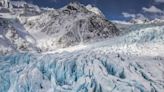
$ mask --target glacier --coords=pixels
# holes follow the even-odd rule
[[[0,56],[0,92],[163,92],[164,90],[164,52],[164,36],[164,27],[160,25],[154,26],[149,26],[139,27],[142,29],[138,29],[138,25],[132,27],[133,31],[121,36],[109,39],[103,41],[82,46],[76,46],[69,48],[62,49],[62,51],[59,50],[39,53],[29,51],[27,52],[19,52],[3,55]],[[135,31],[134,28],[137,28]]]
[[[163,79],[163,71],[164,63],[162,57],[157,57],[152,59],[149,57],[142,57],[130,56],[130,57],[116,53],[116,54],[108,52],[110,51],[95,50],[83,50],[79,51],[71,52],[66,52],[53,54],[49,54],[27,53],[17,53],[0,57],[0,92],[162,92],[164,91],[163,86],[164,86]]]

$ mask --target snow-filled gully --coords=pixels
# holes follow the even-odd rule
[[[86,50],[84,51],[79,51],[70,53],[66,52],[55,54],[48,54],[44,55],[31,53],[19,53],[0,57],[0,92],[164,92],[164,86],[163,75],[164,71],[163,66],[164,68],[163,58],[158,59],[156,58],[150,59],[150,57],[146,58],[138,57],[132,58],[133,56],[130,57],[119,54],[111,54],[107,52]]]

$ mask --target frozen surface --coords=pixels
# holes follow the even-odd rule
[[[164,87],[163,89],[164,84],[163,80],[164,78],[163,74],[164,61],[163,63],[164,58],[160,56],[153,56],[155,57],[147,56],[143,56],[145,57],[139,56],[127,55],[116,53],[110,53],[110,51],[106,51],[95,49],[93,50],[85,50],[72,52],[67,52],[51,54],[19,53],[0,57],[0,92],[164,92]]]

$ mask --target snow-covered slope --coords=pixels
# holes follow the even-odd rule
[[[19,21],[20,20],[18,20],[14,18],[0,18],[0,53],[3,54],[12,53],[10,52],[25,51],[34,50],[35,46],[30,42],[29,41],[28,39],[32,38],[29,33],[25,31],[25,29]]]
[[[105,17],[103,13],[100,11],[102,10],[100,10],[96,7],[93,6],[89,4],[89,5],[86,6],[87,9],[92,12],[98,15],[103,16]]]
[[[20,21],[19,25],[22,25],[22,30],[29,34],[32,37],[31,42],[34,46],[40,49],[40,51],[48,51],[53,50],[57,48],[73,46],[85,43],[100,41],[105,40],[103,39],[111,38],[115,36],[119,35],[119,31],[112,22],[109,21],[104,18],[104,16],[98,15],[94,13],[96,12],[89,11],[84,5],[77,3],[71,3],[60,9],[48,10],[44,9],[40,15],[32,16],[27,16],[25,12],[29,9],[24,10],[23,14],[18,11],[16,11],[15,19],[16,20]],[[14,16],[9,13],[8,16]],[[13,23],[18,24],[16,21]],[[6,29],[2,29],[3,32]],[[8,19],[13,21],[15,20],[10,19]],[[21,15],[17,15],[17,13],[19,14]],[[15,10],[11,12],[13,12],[16,10],[14,9]]]
[[[93,13],[87,10],[83,5],[76,3],[70,4],[58,10],[49,11],[39,16],[35,17],[29,18],[25,21],[24,22],[25,26],[30,34],[32,34],[35,39],[37,39],[38,43],[37,45],[42,48],[43,44],[45,45],[44,48],[45,49],[52,49],[55,47],[65,47],[77,45],[81,43],[84,43],[94,41],[99,41],[104,39],[113,37],[119,34],[119,30],[115,27],[115,25],[108,21],[103,17],[99,15],[95,15],[95,13]],[[44,38],[41,37],[45,36],[44,37]]]

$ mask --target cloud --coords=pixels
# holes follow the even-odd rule
[[[141,13],[137,13],[135,14],[126,12],[122,12],[122,14],[124,17],[125,18],[135,19],[140,20],[150,20],[158,18],[159,19],[164,19],[164,11],[154,6],[152,6],[148,8],[144,7],[142,8],[143,12]]]
[[[148,8],[144,7],[143,6],[142,10],[149,13],[164,13],[162,10],[154,6],[152,6]]]
[[[135,16],[136,19],[144,20],[148,20],[148,18],[142,14],[140,13],[136,14],[136,18]]]
[[[126,18],[133,18],[137,16],[134,14],[126,13],[128,12],[123,12],[122,15]]]
[[[122,13],[122,14],[125,18],[138,19],[142,20],[146,20],[149,19],[142,14],[141,13],[133,14],[125,12]]]
[[[154,0],[155,2],[160,3],[164,3],[164,0]]]
[[[160,18],[158,18],[164,20],[164,16],[160,16]]]

